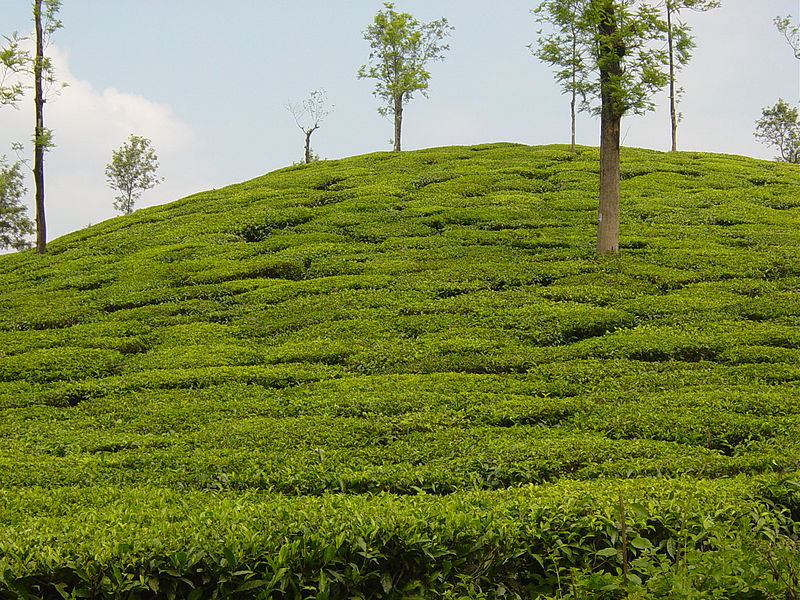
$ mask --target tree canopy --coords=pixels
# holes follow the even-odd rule
[[[756,123],[756,131],[754,135],[760,142],[777,148],[779,152],[778,160],[794,163],[800,163],[800,114],[797,107],[792,106],[780,98],[774,106],[763,109],[761,118]]]
[[[18,250],[29,247],[27,236],[33,232],[33,224],[27,216],[27,209],[21,201],[26,191],[20,163],[9,164],[5,157],[0,157],[0,249],[13,248]]]
[[[149,139],[131,134],[126,142],[117,150],[112,153],[112,160],[107,166],[105,172],[109,186],[120,193],[114,199],[114,208],[124,214],[130,214],[133,210],[135,203],[141,196],[142,192],[155,186],[164,180],[155,175],[159,165],[156,153]]]

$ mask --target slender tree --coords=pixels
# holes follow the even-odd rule
[[[332,112],[333,107],[328,107],[326,93],[324,89],[311,91],[308,98],[301,103],[287,103],[286,107],[305,136],[304,157],[305,164],[308,164],[317,159],[311,147],[311,137],[314,132],[319,129],[323,120]]]
[[[46,54],[46,50],[53,33],[63,25],[57,16],[62,0],[33,0],[33,17],[35,28],[35,53],[32,65],[34,85],[35,123],[34,132],[34,163],[33,170],[35,194],[36,252],[40,254],[46,252],[45,186],[44,159],[45,152],[53,147],[52,130],[45,127],[44,110],[47,89],[54,83],[53,67],[50,59]]]
[[[794,23],[791,16],[784,17],[775,17],[774,21],[773,21],[792,49],[795,57],[800,61],[800,25]]]
[[[107,166],[105,172],[109,186],[119,192],[114,201],[114,208],[124,214],[131,214],[136,201],[140,198],[143,191],[151,189],[164,180],[155,175],[159,165],[156,153],[149,139],[131,134],[126,142],[117,150],[112,153],[112,160]]]
[[[25,191],[21,166],[19,162],[10,165],[4,157],[0,157],[0,249],[13,248],[19,250],[30,246],[26,237],[33,232],[33,224],[27,216],[27,211],[22,201]]]
[[[403,113],[404,107],[418,90],[426,98],[430,75],[425,66],[431,61],[442,60],[445,52],[450,47],[441,43],[452,29],[445,18],[427,23],[420,23],[409,14],[395,12],[393,3],[387,2],[374,18],[373,22],[364,33],[364,39],[370,42],[371,50],[368,65],[362,65],[358,71],[358,78],[376,79],[374,94],[387,104],[379,109],[381,115],[392,115],[394,120],[394,135],[393,146],[395,151],[400,151]]]
[[[677,88],[677,71],[687,64],[691,58],[691,53],[696,45],[690,34],[690,27],[680,20],[680,13],[682,9],[689,9],[700,12],[704,12],[719,7],[721,3],[717,0],[664,0],[664,8],[666,17],[669,67],[669,93],[671,128],[671,151],[677,151],[677,129],[681,117],[676,108],[683,89]]]
[[[528,46],[535,57],[556,67],[555,77],[561,84],[563,93],[570,95],[571,136],[570,149],[575,153],[576,139],[576,118],[579,107],[578,102],[579,96],[581,100],[580,109],[587,108],[586,96],[589,91],[589,77],[586,32],[581,21],[585,12],[586,0],[547,0],[533,11],[539,23],[546,23],[552,27],[552,31],[544,36],[540,29],[537,43]]]

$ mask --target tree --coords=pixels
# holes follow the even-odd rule
[[[10,78],[24,71],[29,61],[28,53],[21,49],[20,45],[24,38],[20,38],[16,33],[9,36],[3,36],[5,42],[0,48],[0,106],[5,105],[15,106],[24,94],[24,88],[20,80],[9,81]]]
[[[800,118],[798,108],[791,106],[781,98],[775,105],[762,110],[762,118],[756,122],[755,137],[762,143],[778,148],[780,156],[776,159],[792,163],[800,163]]]
[[[312,134],[320,127],[322,122],[332,111],[333,107],[328,108],[326,93],[324,89],[311,91],[308,98],[299,104],[293,103],[288,103],[286,107],[292,115],[297,125],[303,132],[305,137],[304,156],[304,161],[307,165],[316,159],[315,155],[312,150],[310,142]]]
[[[62,0],[33,0],[33,15],[35,27],[35,54],[32,63],[34,86],[35,123],[33,142],[34,146],[34,165],[33,169],[35,192],[36,251],[40,254],[46,252],[45,187],[44,164],[44,153],[54,146],[52,131],[44,126],[44,106],[46,102],[46,89],[55,82],[52,62],[45,52],[51,38],[55,31],[63,26],[57,16]]]
[[[598,254],[616,254],[619,250],[619,191],[621,118],[630,112],[641,114],[653,108],[651,95],[666,84],[667,77],[664,71],[666,60],[665,53],[652,42],[663,42],[666,27],[655,8],[645,2],[637,3],[633,0],[590,0],[588,20],[595,38],[595,64],[599,79],[597,88],[600,98],[601,129],[600,184],[597,247]]]
[[[781,32],[792,49],[796,58],[800,61],[800,25],[794,24],[791,16],[787,16],[785,17],[775,17],[774,22],[779,31]]]
[[[112,153],[112,160],[107,166],[105,172],[109,186],[120,193],[114,198],[114,208],[124,214],[132,213],[135,202],[140,198],[143,191],[150,189],[162,182],[164,178],[157,178],[156,173],[159,166],[157,156],[149,139],[131,134],[126,142],[117,150]]]
[[[378,11],[373,22],[364,33],[364,39],[370,42],[371,50],[368,65],[362,65],[358,71],[358,78],[377,79],[374,94],[387,103],[378,110],[381,115],[392,115],[394,120],[394,135],[393,146],[395,151],[401,151],[401,132],[404,107],[418,90],[426,98],[430,75],[426,68],[428,62],[442,59],[449,46],[441,43],[452,29],[445,18],[427,23],[420,23],[409,14],[394,12],[394,3],[388,2],[383,4],[385,9]]]
[[[29,247],[26,237],[33,232],[33,224],[26,214],[26,208],[21,202],[26,190],[23,181],[23,176],[20,163],[9,164],[4,156],[0,158],[0,249],[14,248],[18,250]]]
[[[669,92],[671,127],[671,151],[677,151],[677,128],[681,117],[677,110],[677,106],[682,89],[676,89],[676,72],[688,63],[692,56],[691,52],[696,45],[693,38],[689,34],[690,28],[680,20],[680,11],[685,8],[700,12],[704,12],[719,7],[721,3],[717,0],[664,0],[667,28],[667,32],[669,67]]]
[[[585,29],[579,21],[583,17],[585,0],[547,0],[533,11],[539,23],[548,23],[555,29],[552,33],[543,36],[540,29],[537,44],[528,46],[535,57],[556,67],[555,77],[561,84],[563,93],[570,94],[571,135],[570,150],[575,153],[576,137],[576,116],[578,95],[582,100],[581,109],[586,108],[586,96],[589,91],[589,80],[587,48]]]
[[[664,49],[667,26],[656,7],[645,1],[633,0],[582,0],[572,5],[578,30],[574,39],[586,59],[586,80],[583,84],[588,94],[600,103],[593,108],[600,116],[600,174],[597,246],[598,255],[618,253],[620,145],[621,120],[627,113],[642,114],[653,109],[652,95],[667,84],[668,55]],[[539,7],[549,20],[559,20],[550,10],[564,3],[544,1]]]

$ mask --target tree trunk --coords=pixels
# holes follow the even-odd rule
[[[403,98],[401,93],[400,95],[396,96],[394,100],[394,148],[393,146],[394,151],[401,151],[401,134],[403,110]]]
[[[572,78],[571,111],[571,140],[570,149],[574,154],[576,150],[576,99],[577,95],[576,84],[576,67],[575,62],[577,54],[577,34],[573,26],[572,37],[572,58],[573,60],[571,78]]]
[[[571,152],[576,153],[576,92],[573,88],[571,102],[571,141],[570,148]]]
[[[677,129],[678,125],[677,108],[676,109],[677,102],[675,84],[674,51],[674,45],[672,25],[672,10],[669,0],[666,4],[667,27],[669,62],[669,94],[671,122],[671,151],[677,151]]]
[[[600,47],[601,120],[600,153],[600,180],[597,245],[597,253],[601,255],[617,254],[619,250],[619,205],[620,141],[621,119],[624,112],[618,98],[617,82],[622,74],[622,59],[626,50],[616,38],[618,32],[613,0],[595,0],[600,2],[600,20],[598,29],[602,43]]]
[[[312,135],[315,129],[307,129],[305,132],[305,148],[304,150],[305,164],[310,164],[312,161],[312,157],[310,141]]]
[[[45,193],[44,186],[44,156],[45,150],[44,105],[45,101],[43,93],[44,37],[42,23],[42,0],[35,0],[34,12],[36,44],[34,68],[35,108],[34,165],[33,171],[35,188],[36,251],[37,253],[42,254],[46,252]]]
[[[613,115],[604,105],[601,117],[600,182],[597,246],[597,252],[602,255],[618,253],[619,219],[620,141],[621,117]]]

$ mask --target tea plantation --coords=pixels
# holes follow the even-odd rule
[[[795,599],[800,593],[800,173],[798,166],[724,155],[623,150],[621,256],[598,259],[594,252],[598,150],[495,144],[369,155],[294,167],[102,223],[56,240],[45,257],[26,252],[0,258],[0,599],[185,599],[560,598]]]

